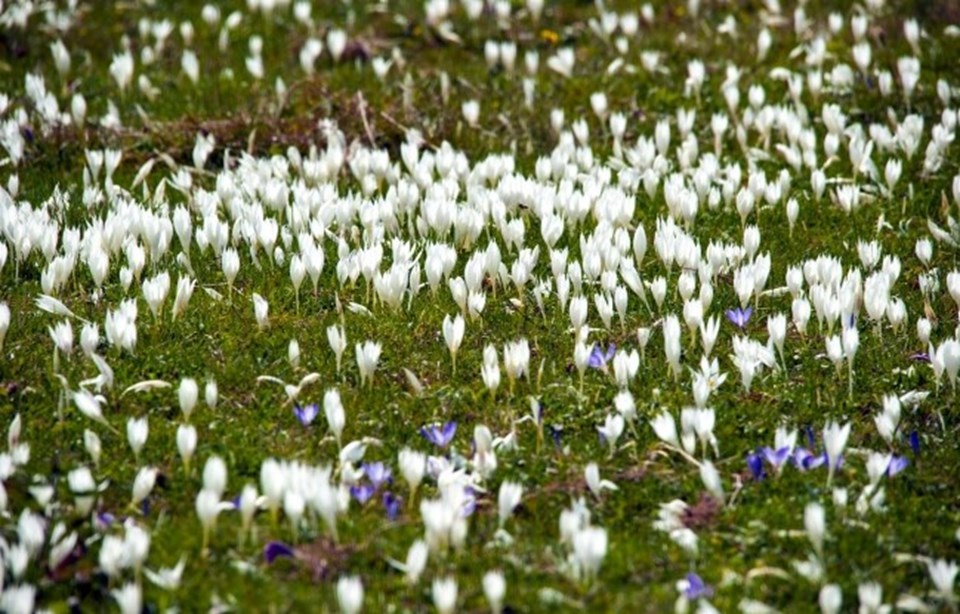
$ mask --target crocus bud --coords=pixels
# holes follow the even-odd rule
[[[296,369],[300,363],[300,347],[298,341],[295,339],[291,339],[288,346],[288,361],[292,368]]]
[[[336,593],[340,611],[346,614],[356,614],[362,609],[363,601],[363,586],[359,577],[350,577],[344,576],[338,580]]]
[[[345,424],[345,414],[338,389],[329,389],[324,396],[324,410],[330,431],[335,437],[339,445]]]
[[[263,330],[269,325],[268,318],[269,305],[266,299],[258,293],[254,293],[252,298],[253,302],[255,318],[259,329]]]
[[[434,604],[439,614],[451,614],[456,610],[456,606],[458,591],[456,579],[450,577],[443,579],[435,579],[432,586],[432,595]]]
[[[87,452],[90,456],[94,465],[98,467],[102,449],[100,438],[94,431],[87,429],[84,433],[84,445]]]
[[[223,459],[218,456],[213,456],[208,459],[205,465],[203,473],[203,488],[216,494],[218,498],[222,496],[226,488],[227,480],[227,469]]]
[[[191,415],[196,405],[199,393],[197,382],[191,378],[182,379],[178,391],[178,396],[179,404],[185,420],[189,421]]]
[[[451,355],[454,372],[456,371],[456,359],[458,351],[463,339],[465,328],[465,323],[463,317],[459,313],[452,319],[449,315],[444,318],[442,330],[445,342]]]
[[[474,100],[465,101],[462,106],[462,111],[464,119],[470,127],[476,127],[478,123],[480,111],[479,101]]]
[[[205,557],[208,550],[209,536],[216,524],[217,517],[220,511],[220,497],[217,493],[203,488],[198,494],[196,500],[196,511],[203,530],[203,542],[202,551]]]
[[[132,497],[131,504],[136,507],[145,500],[151,493],[155,484],[157,471],[154,467],[142,467],[139,471],[135,479],[132,491]]]
[[[819,603],[822,614],[835,614],[840,611],[842,604],[842,593],[840,587],[835,584],[828,584],[821,589],[819,596]]]
[[[422,453],[406,448],[400,451],[398,459],[400,471],[413,493],[417,490],[423,478],[426,468],[426,458]],[[411,493],[411,501],[413,496]]]
[[[499,522],[501,527],[505,524],[507,520],[521,500],[523,492],[523,486],[513,482],[505,481],[501,483],[498,495],[498,506]]]
[[[506,589],[506,583],[502,573],[498,571],[490,571],[485,574],[482,581],[483,591],[493,614],[499,614],[502,610],[503,602]]]
[[[139,458],[139,455],[147,440],[149,431],[148,419],[146,417],[138,419],[131,418],[127,421],[127,436],[129,445],[134,453],[135,457]]]
[[[197,430],[191,425],[187,424],[183,424],[178,427],[176,438],[177,446],[179,454],[184,464],[185,470],[189,473],[190,462],[196,449],[197,443]]]
[[[11,313],[7,303],[5,302],[0,303],[0,350],[2,350],[5,337],[9,328],[11,317]]]
[[[80,467],[73,470],[68,473],[68,485],[75,498],[75,505],[77,512],[80,516],[87,516],[90,512],[95,501],[96,485],[91,472],[87,467]]]
[[[205,402],[208,408],[215,409],[218,402],[218,387],[216,381],[212,380],[208,380],[205,386]]]
[[[327,328],[327,336],[330,347],[334,351],[336,359],[337,371],[339,373],[342,362],[342,356],[346,348],[347,341],[346,336],[342,329],[335,326],[331,326]]]
[[[381,344],[371,341],[367,341],[362,344],[356,344],[356,359],[357,365],[361,378],[361,385],[369,381],[372,385],[374,374],[378,364],[381,352]]]
[[[405,570],[406,582],[410,585],[416,585],[425,568],[429,554],[429,548],[423,540],[419,539],[413,543],[408,551],[405,564]]]

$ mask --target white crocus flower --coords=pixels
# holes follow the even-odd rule
[[[199,388],[196,380],[189,378],[185,378],[181,380],[178,390],[178,399],[180,408],[185,420],[189,422],[192,412],[196,406],[199,394]]]
[[[338,581],[336,588],[337,599],[340,610],[343,614],[356,614],[362,610],[364,592],[362,583],[359,577],[342,576]]]
[[[269,325],[268,316],[269,305],[266,299],[258,293],[253,293],[252,297],[256,322],[259,329],[263,330]]]
[[[128,419],[126,430],[128,443],[134,453],[137,464],[139,465],[139,461],[140,453],[144,446],[147,440],[149,431],[148,420],[147,416],[139,419],[132,418]]]
[[[453,319],[449,315],[444,318],[442,329],[444,339],[451,356],[454,375],[456,372],[456,361],[458,352],[464,336],[465,328],[465,323],[463,317],[458,313]]]
[[[615,491],[619,489],[611,480],[601,479],[597,463],[589,463],[585,468],[584,474],[586,483],[588,488],[593,495],[597,497],[601,497],[603,490],[608,490]]]
[[[520,502],[523,494],[523,486],[514,482],[504,481],[500,487],[498,495],[498,511],[499,523],[501,528],[505,525],[506,521]]]
[[[452,614],[456,609],[458,590],[456,579],[451,577],[435,579],[432,586],[432,595],[435,608],[436,607],[438,614]]]
[[[371,341],[367,341],[362,344],[356,344],[356,360],[360,376],[360,383],[363,385],[368,382],[372,387],[374,375],[381,355],[381,344]]]

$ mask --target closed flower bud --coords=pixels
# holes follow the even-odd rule
[[[178,396],[179,404],[185,420],[189,421],[191,415],[197,403],[199,393],[199,389],[196,380],[190,378],[186,378],[181,380],[178,392]]]
[[[178,427],[176,440],[178,451],[186,470],[189,471],[190,463],[196,449],[197,443],[197,430],[191,425],[187,424],[183,424]]]

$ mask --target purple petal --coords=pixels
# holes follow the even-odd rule
[[[476,506],[476,497],[472,488],[468,487],[464,487],[464,493],[465,497],[461,511],[461,517],[465,518],[471,516],[475,512]]]
[[[688,585],[684,595],[690,600],[696,600],[702,598],[708,599],[712,597],[714,593],[713,587],[705,583],[700,576],[693,572],[689,572],[686,577]]]
[[[784,463],[790,458],[791,451],[789,447],[782,447],[775,450],[769,447],[763,447],[762,453],[766,461],[775,468],[779,470]]]
[[[363,466],[364,473],[373,485],[376,490],[384,483],[390,480],[392,476],[391,469],[381,462],[375,462],[371,463],[364,463]]]
[[[765,473],[762,460],[759,454],[749,454],[747,457],[747,465],[755,480],[760,481],[764,479]]]
[[[419,433],[429,442],[435,445],[439,445],[435,426],[431,426],[427,427],[425,426],[420,429]]]
[[[350,493],[362,506],[372,497],[375,492],[375,488],[370,484],[361,484],[350,487]]]
[[[919,456],[921,449],[921,444],[918,432],[915,430],[910,433],[909,439],[909,443],[912,451],[915,456]]]
[[[909,464],[909,460],[902,456],[893,456],[887,468],[887,475],[892,478],[905,469]]]
[[[599,345],[595,344],[591,352],[590,356],[588,360],[588,367],[596,369],[602,368],[605,364],[604,357]]]
[[[449,421],[443,425],[442,432],[442,442],[441,447],[446,447],[452,440],[455,435],[457,428],[457,421]]]
[[[441,448],[445,448],[452,441],[457,429],[457,425],[456,421],[451,421],[442,425],[436,424],[425,426],[420,429],[420,434],[431,443]]]
[[[804,448],[798,448],[794,453],[794,462],[798,468],[804,471],[816,469],[828,461],[826,454],[816,455]]]
[[[795,448],[793,455],[793,460],[795,465],[801,470],[805,470],[804,462],[805,462],[807,458],[811,456],[811,453],[805,448]]]
[[[559,428],[553,425],[549,425],[548,428],[556,449],[558,451],[562,451],[562,429]]]
[[[112,514],[108,512],[100,512],[96,514],[96,528],[101,531],[105,531],[116,521],[116,517]]]
[[[402,502],[401,498],[388,491],[383,493],[382,501],[386,511],[386,514],[389,520],[394,521],[399,515],[401,508]]]
[[[805,468],[809,470],[814,469],[829,463],[829,459],[826,453],[823,453],[819,455],[812,455],[805,461]],[[837,459],[837,462],[835,468],[836,469],[842,465],[843,459],[842,456]]]
[[[739,308],[726,310],[725,314],[729,321],[741,329],[745,328],[752,314],[752,307],[748,307],[744,309]]]
[[[614,356],[617,348],[615,344],[612,343],[608,345],[607,351],[605,357],[605,362],[609,362]]]
[[[294,412],[296,417],[303,426],[309,426],[316,418],[319,412],[319,407],[315,404],[310,404],[302,407],[298,404],[294,406]]]
[[[271,564],[279,557],[294,557],[294,550],[289,545],[276,541],[271,541],[266,544],[263,551],[265,560],[267,564]]]

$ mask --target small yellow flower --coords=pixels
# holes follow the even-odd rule
[[[541,39],[551,44],[557,44],[559,41],[559,34],[553,30],[547,29],[543,29],[540,33]]]

